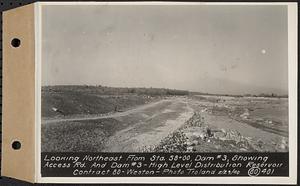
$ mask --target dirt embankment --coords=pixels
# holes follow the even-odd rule
[[[205,112],[210,114],[214,116],[221,116],[226,117],[251,126],[258,129],[286,137],[288,137],[288,98],[272,98],[250,97],[238,97],[216,96],[212,97],[200,96],[195,96],[191,98],[200,104],[194,104],[196,110],[205,110]]]
[[[50,91],[49,98],[44,100],[47,104],[42,105],[42,109],[52,109],[48,112],[44,111],[46,115],[55,114],[50,118],[43,118],[42,133],[42,151],[71,151],[112,152],[226,152],[243,152],[266,151],[272,152],[281,151],[288,151],[287,123],[285,118],[286,114],[286,101],[281,99],[275,100],[263,99],[233,98],[197,97],[197,99],[185,96],[159,97],[158,101],[150,96],[132,94],[128,95],[99,95],[88,89],[88,91],[80,89],[76,92],[65,89],[68,93],[58,91]],[[53,110],[53,107],[58,107],[60,111],[68,110],[67,115],[62,116],[58,111]],[[115,104],[124,105],[117,108],[122,112],[115,111]],[[130,99],[137,99],[136,103]],[[256,122],[254,125],[248,122]],[[81,103],[85,105],[80,107]]]
[[[287,139],[281,138],[283,141],[276,142],[275,144],[270,144],[262,140],[242,135],[239,131],[230,129],[216,128],[210,125],[208,121],[205,121],[205,118],[202,113],[195,112],[193,116],[185,124],[185,125],[162,140],[159,145],[152,149],[145,149],[145,151],[166,152],[249,152],[280,151],[287,151],[288,149]]]
[[[193,111],[187,104],[186,98],[178,98],[175,97],[166,99],[146,104],[124,112],[112,114],[109,116],[94,118],[85,117],[81,118],[68,118],[51,120],[50,124],[45,122],[42,126],[42,152],[80,152],[84,151],[95,152],[141,152],[144,146],[149,146],[156,145],[166,136],[171,132],[175,131],[179,127],[183,125],[192,115]]]
[[[97,152],[101,151],[104,147],[105,140],[110,136],[116,131],[126,127],[117,120],[113,118],[106,119],[93,120],[79,121],[69,121],[59,122],[51,124],[42,125],[42,134],[41,138],[42,142],[42,152]]]
[[[42,97],[42,118],[60,118],[72,116],[77,115],[87,115],[104,114],[114,112],[120,112],[128,108],[134,107],[136,106],[145,104],[154,100],[158,100],[158,98],[147,96],[133,95],[135,94],[125,95],[111,95],[107,96],[90,93],[72,91],[74,92],[43,92]]]
[[[166,97],[179,96],[183,96],[188,95],[188,91],[168,89],[158,88],[126,88],[116,87],[96,86],[63,85],[59,86],[42,86],[42,115],[43,119],[47,119],[71,117],[75,115],[94,115],[105,114],[115,112],[120,112],[141,105],[143,105],[156,100],[160,100]]]

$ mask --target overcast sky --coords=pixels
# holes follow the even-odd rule
[[[281,6],[185,6],[89,6],[85,5],[53,6],[43,6],[42,17],[42,85],[49,85],[100,85],[120,87],[150,87],[183,89],[213,93],[226,93],[235,94],[271,92],[282,94],[287,92],[288,87],[287,20],[287,6]]]

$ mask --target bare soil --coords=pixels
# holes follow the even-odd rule
[[[92,112],[80,112],[73,108],[77,104],[71,103],[66,103],[67,108],[72,108],[67,116],[48,115],[42,118],[42,151],[46,152],[72,152],[76,151],[95,152],[205,152],[242,152],[265,151],[271,152],[280,151],[288,151],[288,113],[287,99],[281,98],[243,98],[215,96],[206,97],[204,96],[172,96],[162,97],[155,99],[142,95],[119,95],[118,102],[124,105],[123,110],[119,111],[104,111],[107,113],[102,113],[97,110],[105,106],[113,98],[110,96],[102,97],[105,101],[90,103],[88,100],[86,104],[96,105],[85,107],[96,109]],[[132,96],[138,96],[134,99],[141,101],[126,105],[127,103],[119,100],[126,100]],[[44,104],[43,107],[51,107],[59,98],[50,96],[52,101],[44,100],[52,104]],[[71,100],[79,99],[79,97],[74,96]],[[98,106],[105,102],[104,106]],[[67,98],[63,98],[62,102]],[[42,108],[46,110],[50,108]]]

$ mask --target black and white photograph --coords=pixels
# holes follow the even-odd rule
[[[42,7],[41,22],[41,86],[41,152],[166,152],[170,153],[241,152],[289,152],[289,116],[288,45],[288,7],[284,5],[265,6],[227,5],[205,5],[201,6],[173,5],[76,5],[48,5]]]

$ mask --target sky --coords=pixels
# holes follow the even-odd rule
[[[118,87],[149,87],[179,89],[212,93],[243,94],[249,93],[254,94],[265,93],[288,94],[288,45],[287,6],[274,6],[254,5],[250,6],[232,5],[171,6],[155,5],[124,6],[120,5],[99,5],[95,6],[87,5],[47,5],[42,8],[42,85],[98,85]]]

